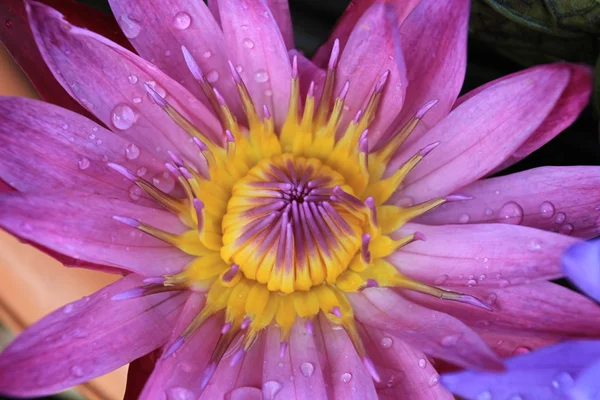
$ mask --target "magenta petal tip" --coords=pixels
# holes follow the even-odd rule
[[[200,68],[189,51],[185,46],[180,46],[187,66],[194,78],[199,81],[204,81],[204,76]]]
[[[228,64],[232,75],[236,84],[240,84],[242,83],[242,79],[238,72],[234,66],[231,60],[228,60]]]
[[[426,156],[433,150],[440,145],[440,141],[436,141],[438,142],[434,142],[426,146],[419,151],[419,156],[424,157]]]
[[[438,101],[437,98],[426,103],[422,106],[420,107],[415,116],[415,118],[420,119],[422,119],[425,114],[435,105],[439,102]]]
[[[208,365],[207,366],[204,372],[200,387],[203,389],[207,386],[215,371],[217,366],[216,363],[212,363]]]
[[[165,277],[161,276],[157,276],[155,277],[148,277],[143,280],[144,283],[151,284],[163,284],[165,281]]]
[[[180,348],[181,348],[185,341],[183,337],[179,337],[169,346],[167,350],[163,353],[162,358],[166,358],[173,354],[175,352]]]
[[[330,58],[328,64],[328,69],[331,70],[335,69],[339,56],[340,50],[340,46],[339,39],[336,38],[333,45]]]
[[[488,304],[470,295],[461,294],[459,297],[459,301],[468,304],[478,307],[483,308],[489,311],[493,311],[493,308]]]
[[[144,88],[145,88],[147,92],[153,100],[155,102],[161,107],[166,107],[167,105],[165,99],[161,96],[146,82],[145,84],[144,82]]]
[[[242,348],[235,352],[235,353],[232,357],[230,362],[230,366],[232,367],[236,365],[241,361],[245,354],[245,350]]]
[[[111,300],[125,300],[140,297],[144,294],[145,288],[141,287],[136,287],[116,294],[111,297]]]
[[[377,382],[381,382],[381,378],[377,372],[373,363],[368,357],[364,357],[363,360],[363,364],[373,379],[373,380]]]
[[[457,194],[453,195],[449,195],[444,198],[447,202],[471,200],[475,198],[472,196],[466,195]]]
[[[119,173],[128,179],[134,182],[138,181],[138,177],[126,168],[125,167],[118,164],[112,163],[108,163],[107,166],[112,169]]]
[[[421,232],[415,231],[413,235],[415,241],[416,240],[425,241],[427,240],[426,235]]]
[[[113,216],[112,218],[115,220],[130,226],[134,228],[138,228],[141,224],[140,222],[135,219],[129,217],[119,216]]]
[[[286,341],[284,341],[280,343],[280,358],[282,358],[284,357],[288,347],[288,342]]]

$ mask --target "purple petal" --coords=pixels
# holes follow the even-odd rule
[[[6,395],[29,397],[55,393],[111,371],[152,351],[165,343],[187,295],[173,292],[124,301],[111,301],[111,296],[142,283],[142,278],[136,275],[130,275],[92,295],[65,306],[47,316],[27,329],[10,344],[0,355],[0,390]]]
[[[584,242],[576,244],[567,250],[563,256],[562,261],[563,270],[568,278],[584,292],[589,296],[600,302],[600,240],[590,242]]]
[[[147,276],[154,276],[179,272],[193,258],[174,247],[113,219],[115,214],[124,214],[161,229],[175,233],[181,233],[186,229],[176,216],[160,209],[144,207],[119,200],[88,194],[68,194],[42,195],[11,193],[0,194],[0,226],[18,236],[78,260],[125,269]]]
[[[502,373],[490,373],[475,371],[469,371],[447,374],[442,377],[443,384],[452,392],[468,399],[509,399],[519,395],[524,399],[562,400],[568,398],[567,394],[574,385],[574,381],[584,368],[600,358],[600,341],[572,341],[545,348],[526,354],[512,358],[506,361],[506,371]]]

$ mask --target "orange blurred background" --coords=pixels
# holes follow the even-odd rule
[[[0,305],[0,323],[15,334],[50,312],[68,303],[90,294],[116,280],[118,276],[99,272],[65,267],[57,261],[28,245],[23,244],[6,232],[0,230]],[[40,98],[21,70],[14,62],[3,46],[0,43],[0,95],[22,96],[34,98]],[[80,386],[76,389],[87,399],[115,400],[123,398],[127,370],[127,366]],[[0,337],[0,346],[7,343],[10,339]]]

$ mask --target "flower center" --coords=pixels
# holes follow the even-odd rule
[[[260,162],[249,171],[246,177],[235,183],[223,222],[223,247],[220,253],[225,261],[237,264],[246,277],[267,285],[269,290],[290,293],[296,290],[307,290],[324,282],[333,284],[341,273],[345,271],[361,245],[362,228],[365,218],[363,211],[353,210],[333,194],[343,189],[347,196],[352,197],[352,189],[344,185],[344,177],[315,158],[299,157],[286,153]]]

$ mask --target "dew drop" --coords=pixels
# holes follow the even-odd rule
[[[240,65],[239,65],[235,67],[237,72],[240,73],[243,71],[243,67]]]
[[[159,189],[166,193],[170,192],[174,189],[175,185],[175,181],[167,174],[157,174],[152,180],[153,184]]]
[[[13,24],[12,20],[8,19],[5,22],[5,26],[8,28],[12,28]]]
[[[521,223],[523,219],[523,210],[520,205],[513,201],[505,203],[502,207],[499,212],[499,217],[503,223],[514,224],[516,225]]]
[[[204,52],[203,55],[204,58],[210,58],[212,56],[212,52],[208,50]]]
[[[97,130],[98,132],[98,127],[94,126],[92,129],[92,131],[96,132]]]
[[[424,358],[418,360],[418,366],[423,369],[426,367],[427,363],[427,362]]]
[[[207,80],[212,83],[216,82],[219,78],[219,73],[215,70],[211,70],[206,76]]]
[[[532,239],[528,244],[528,249],[534,251],[540,250],[542,247],[541,243],[537,240],[536,239]]]
[[[268,96],[269,97],[273,95],[273,94],[272,90],[268,89],[264,91],[265,96]]]
[[[429,387],[433,387],[437,385],[439,383],[439,379],[438,375],[433,375],[429,380],[428,385]]]
[[[62,127],[62,129],[67,130],[69,128],[68,124],[63,124]]]
[[[440,285],[447,281],[449,277],[448,275],[442,275],[436,278],[435,277],[434,284],[436,285]]]
[[[141,188],[134,184],[128,189],[129,197],[134,201],[136,201],[140,199],[143,193],[143,191]]]
[[[490,208],[486,208],[484,211],[485,216],[488,216],[489,217],[493,215],[493,210]]]
[[[195,397],[193,392],[185,388],[181,387],[174,387],[176,388],[172,388],[167,391],[167,400],[195,400]]]
[[[84,374],[83,369],[79,366],[72,366],[70,370],[71,374],[76,377],[82,377]]]
[[[531,350],[525,347],[518,347],[513,351],[512,355],[515,356],[529,353],[530,351]]]
[[[139,79],[138,78],[135,74],[132,74],[128,76],[128,80],[131,84],[135,84],[137,83]]]
[[[147,168],[145,167],[141,167],[137,169],[136,173],[139,177],[143,177],[147,172]]]
[[[541,203],[540,208],[540,212],[542,217],[545,218],[549,218],[553,217],[555,213],[555,209],[553,204],[551,202],[545,201]]]
[[[459,218],[459,223],[465,224],[469,222],[470,218],[469,215],[465,214],[462,214]]]
[[[572,388],[574,383],[573,377],[569,373],[565,372],[561,372],[553,378],[551,383],[553,388],[559,391],[563,391],[564,392]]]
[[[251,49],[255,47],[255,43],[250,39],[248,38],[246,38],[243,40],[243,44],[245,48]]]
[[[126,104],[119,104],[112,110],[111,115],[111,120],[116,129],[123,130],[130,128],[135,122],[137,118],[136,114],[131,107]]]
[[[497,299],[497,295],[495,293],[491,293],[487,296],[486,301],[486,303],[490,304],[488,305],[493,305],[496,301]]]
[[[469,279],[467,282],[467,285],[470,287],[475,286],[477,283],[477,281],[473,279]]]
[[[274,400],[276,395],[281,391],[282,387],[282,386],[279,382],[275,381],[266,381],[268,382],[264,382],[262,388],[263,392],[264,400]]]
[[[135,20],[126,15],[122,15],[119,20],[120,22],[119,24],[125,36],[130,39],[136,38],[140,34],[141,30],[140,24]]]
[[[184,12],[178,12],[174,17],[173,21],[173,25],[176,29],[180,30],[184,30],[188,28],[191,24],[191,19],[190,15]]]
[[[241,25],[240,28],[242,30],[248,30],[249,28],[249,26],[244,24],[245,25]]]
[[[132,99],[133,103],[137,104],[141,103],[142,99],[140,97],[136,97]]]
[[[487,275],[483,274],[479,276],[478,279],[479,281],[483,281],[486,277],[486,276]]]
[[[562,234],[568,235],[572,233],[574,229],[574,227],[572,224],[568,223],[566,224],[561,225],[558,232]]]
[[[63,308],[63,312],[66,314],[68,314],[72,312],[74,307],[73,304],[68,304]]]
[[[383,348],[391,348],[393,344],[393,339],[389,337],[385,337],[381,339],[380,343]]]
[[[566,220],[566,215],[564,213],[560,212],[557,215],[556,213],[555,221],[556,223],[561,224]]]
[[[461,336],[462,335],[455,334],[457,335],[449,335],[444,337],[441,341],[441,345],[445,347],[451,347],[456,346],[458,342]]]
[[[599,204],[595,206],[594,210],[596,211],[600,211],[600,204]]]
[[[351,381],[353,375],[347,372],[345,373],[343,373],[340,378],[343,383],[347,383]]]
[[[168,57],[171,55],[171,51],[169,50],[165,50],[164,55]]]
[[[135,159],[139,156],[140,152],[139,148],[134,144],[130,143],[126,145],[125,149],[126,153],[126,157],[130,160],[134,160]]]
[[[485,391],[480,393],[476,396],[476,400],[491,400],[492,398],[492,396],[490,392],[489,391]]]
[[[255,80],[260,83],[263,83],[268,81],[269,79],[269,74],[264,70],[259,70],[255,72]]]
[[[313,375],[314,371],[314,367],[312,363],[308,362],[305,362],[301,364],[300,369],[304,377],[310,377]]]
[[[90,160],[84,157],[78,161],[78,165],[79,169],[83,170],[87,169],[90,165]]]

